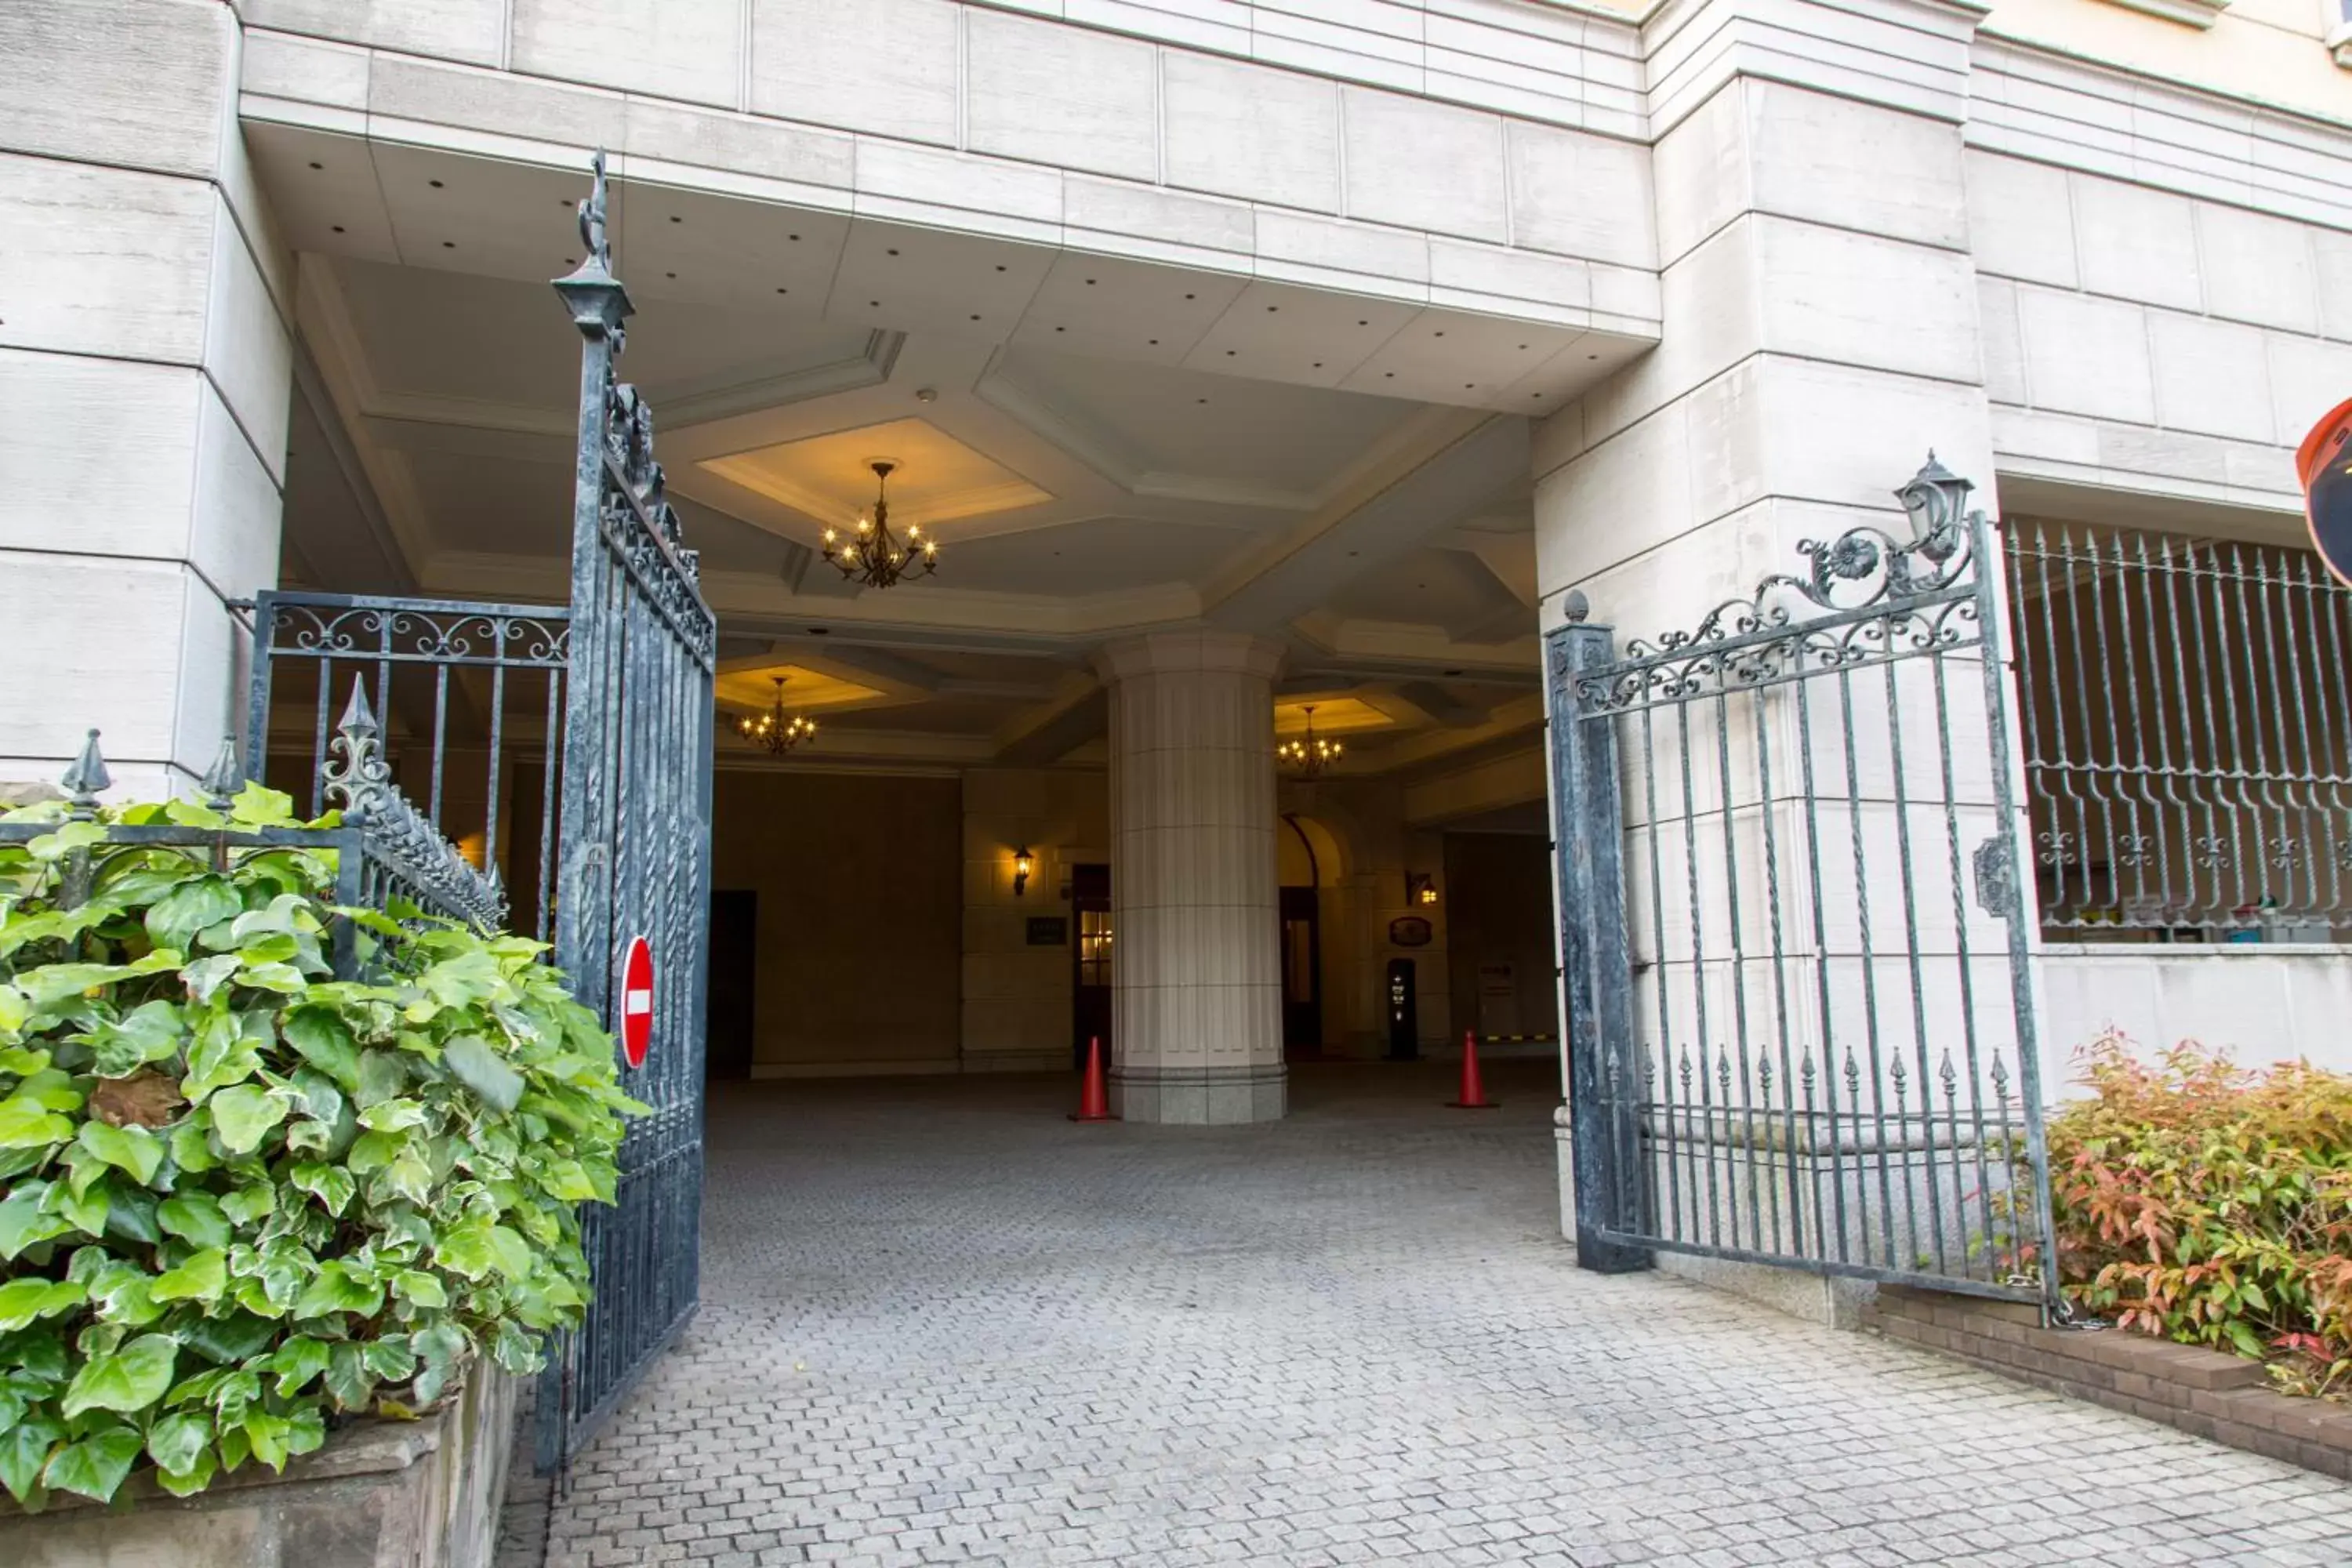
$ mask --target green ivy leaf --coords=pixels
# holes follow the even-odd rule
[[[356,1093],[361,1085],[358,1050],[350,1027],[337,1013],[324,1006],[306,1006],[290,1011],[280,1028],[285,1039],[310,1064],[347,1091]]]
[[[43,1472],[43,1483],[51,1489],[74,1492],[101,1502],[110,1501],[144,1445],[137,1427],[112,1423],[57,1451]]]
[[[187,950],[197,932],[240,914],[244,902],[227,877],[209,874],[184,881],[149,907],[145,919],[146,928],[156,946]]]
[[[75,1279],[53,1281],[38,1278],[25,1278],[0,1284],[0,1331],[11,1331],[24,1328],[37,1321],[71,1310],[87,1300],[87,1287]]]
[[[329,1259],[299,1299],[292,1311],[298,1320],[344,1312],[371,1316],[383,1306],[383,1287],[359,1276],[353,1265],[342,1259]]]
[[[145,1449],[160,1468],[168,1472],[190,1472],[196,1467],[198,1456],[208,1447],[214,1432],[211,1416],[200,1411],[183,1411],[162,1417],[148,1431]]]
[[[151,1333],[133,1340],[111,1353],[92,1356],[76,1375],[61,1401],[60,1413],[69,1419],[88,1409],[100,1408],[127,1413],[140,1412],[158,1400],[169,1387],[180,1346],[169,1334]]]
[[[103,1023],[91,1033],[90,1043],[94,1053],[93,1068],[101,1078],[127,1077],[143,1064],[175,1057],[185,1035],[179,1007],[167,1000],[156,999],[143,1004],[120,1020]]]
[[[440,1280],[433,1274],[421,1270],[404,1270],[395,1276],[392,1284],[392,1293],[397,1298],[419,1308],[432,1310],[441,1309],[447,1305],[446,1293]]]
[[[351,1411],[363,1409],[372,1398],[376,1380],[365,1366],[361,1347],[351,1342],[340,1342],[330,1345],[330,1359],[324,1380],[325,1387],[341,1409]]]
[[[209,1303],[217,1300],[226,1287],[226,1278],[225,1253],[218,1247],[207,1247],[190,1256],[184,1262],[155,1278],[149,1290],[153,1300],[194,1300]]]
[[[200,1320],[187,1325],[181,1332],[185,1346],[218,1365],[226,1366],[243,1362],[258,1352],[279,1334],[279,1326],[267,1318],[234,1310],[223,1316]]]
[[[208,1101],[215,1131],[224,1148],[233,1154],[247,1153],[258,1146],[269,1131],[284,1120],[288,1110],[287,1098],[279,1092],[256,1086],[242,1084],[215,1092]]]
[[[63,1424],[45,1416],[35,1416],[0,1429],[0,1483],[20,1505],[31,1511],[40,1503],[40,1476],[66,1435]]]
[[[35,1099],[18,1094],[0,1101],[0,1148],[42,1149],[67,1142],[75,1136],[75,1124],[65,1116],[47,1109]]]
[[[362,1053],[360,1059],[360,1083],[356,1097],[359,1106],[364,1109],[401,1094],[406,1086],[407,1070],[403,1058],[393,1051],[372,1049]]]
[[[13,1260],[29,1246],[67,1233],[75,1227],[57,1214],[44,1212],[43,1201],[49,1187],[47,1183],[32,1182],[20,1184],[0,1205],[0,1259]]]
[[[383,1381],[397,1384],[406,1382],[415,1375],[417,1363],[416,1353],[406,1338],[376,1340],[365,1343],[362,1350],[362,1361],[368,1370]]]
[[[501,1113],[513,1112],[521,1097],[525,1080],[484,1040],[476,1035],[459,1035],[447,1041],[443,1049],[443,1065],[487,1103]]]
[[[201,1247],[225,1247],[231,1239],[232,1227],[217,1199],[210,1194],[198,1191],[184,1193],[161,1202],[156,1214],[161,1229]]]
[[[373,1131],[397,1131],[422,1126],[425,1120],[425,1111],[422,1105],[411,1099],[394,1099],[373,1104],[360,1112],[358,1119],[361,1125]]]
[[[163,1141],[142,1128],[112,1126],[101,1121],[93,1120],[83,1122],[77,1142],[97,1158],[131,1175],[141,1186],[151,1183],[165,1152]]]
[[[356,1192],[356,1182],[350,1173],[341,1167],[320,1163],[304,1163],[294,1165],[288,1173],[288,1179],[294,1186],[316,1198],[330,1214],[341,1215]]]
[[[276,1394],[281,1398],[289,1397],[328,1369],[331,1357],[328,1342],[305,1335],[297,1335],[282,1344],[271,1358],[270,1368],[277,1375]]]
[[[244,1033],[237,1016],[224,1014],[208,1016],[199,1026],[188,1058],[189,1071],[181,1083],[181,1093],[193,1103],[200,1104],[210,1095],[221,1089],[244,1082],[260,1069],[260,1058],[253,1041]]]
[[[434,1263],[469,1280],[479,1280],[495,1267],[496,1256],[490,1240],[490,1223],[475,1218],[454,1226],[443,1234],[433,1249]]]
[[[246,1185],[221,1195],[219,1201],[223,1211],[232,1222],[240,1226],[251,1225],[274,1212],[276,1205],[275,1189],[265,1180]]]
[[[551,1196],[564,1202],[578,1202],[593,1200],[604,1195],[578,1161],[566,1159],[550,1163],[538,1177],[540,1187]]]
[[[192,1001],[199,1006],[208,1005],[222,985],[232,979],[239,967],[240,960],[236,953],[220,953],[190,963],[181,971]]]

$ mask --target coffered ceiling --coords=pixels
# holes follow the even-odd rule
[[[1089,656],[1110,636],[1208,620],[1289,644],[1277,722],[1348,734],[1347,772],[1429,767],[1539,722],[1524,414],[1559,404],[1643,346],[1591,333],[714,195],[625,184],[615,189],[616,265],[637,304],[622,367],[654,404],[661,457],[727,639],[719,695],[730,712],[765,707],[783,674],[787,704],[824,718],[823,739],[790,766],[957,766],[1079,755],[1102,723]],[[576,174],[255,127],[255,153],[300,264],[297,315],[309,360],[288,500],[289,574],[322,587],[550,601],[564,596],[578,341],[545,281],[577,260]],[[919,522],[942,544],[939,574],[879,593],[845,583],[816,549],[873,499],[873,458],[893,458],[893,523]]]

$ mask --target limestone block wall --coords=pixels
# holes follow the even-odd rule
[[[240,111],[251,121],[575,169],[588,147],[609,146],[624,178],[1455,308],[1651,336],[1657,316],[1649,169],[1632,26],[1526,0],[1466,0],[1443,19],[1381,0],[1344,10],[1311,4],[1089,6],[1065,20],[1060,5],[1002,6],[935,0],[723,0],[657,6],[639,0],[448,0],[430,5],[350,5],[338,0],[239,0],[250,43]]]
[[[292,273],[247,157],[235,113],[241,40],[234,13],[211,0],[128,0],[110,5],[13,5],[0,12],[0,57],[9,60],[7,90],[0,95],[0,571],[9,606],[0,617],[0,666],[16,700],[0,705],[0,777],[52,778],[79,747],[85,727],[99,726],[121,795],[154,795],[192,785],[235,723],[237,631],[225,603],[276,582],[291,363],[286,319]]]

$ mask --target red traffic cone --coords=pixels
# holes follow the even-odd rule
[[[1447,1103],[1451,1109],[1498,1109],[1500,1104],[1485,1099],[1477,1058],[1475,1032],[1465,1031],[1464,1044],[1459,1100]]]
[[[1118,1121],[1108,1110],[1106,1079],[1099,1037],[1089,1038],[1087,1063],[1083,1079],[1080,1107],[1067,1118],[1079,1123]]]

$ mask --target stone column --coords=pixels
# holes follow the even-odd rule
[[[1244,635],[1205,630],[1151,634],[1108,645],[1096,660],[1108,689],[1114,951],[1112,1108],[1137,1122],[1229,1123],[1279,1119],[1286,1109],[1278,954],[1278,882],[1271,679],[1281,658],[1278,644]]]
[[[188,792],[237,722],[243,634],[226,603],[276,583],[291,377],[290,268],[253,176],[236,118],[240,33],[233,8],[205,0],[117,0],[110,5],[0,6],[0,50],[11,79],[0,100],[0,272],[8,279],[0,328],[0,780],[54,780],[96,725],[121,798]]]

